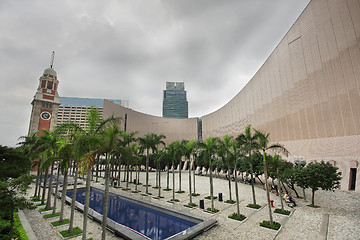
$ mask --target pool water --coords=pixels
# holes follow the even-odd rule
[[[162,240],[174,235],[196,225],[196,223],[185,220],[178,217],[167,214],[127,200],[121,198],[110,193],[109,198],[108,218],[109,218],[120,224],[128,227],[154,240]],[[93,188],[90,189],[90,208],[101,214],[103,213],[104,192]],[[84,205],[85,199],[85,189],[78,189],[75,200]],[[68,197],[72,198],[73,192],[71,190],[66,193]]]

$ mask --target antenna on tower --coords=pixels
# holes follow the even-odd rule
[[[52,68],[53,68],[54,63],[54,59],[55,53],[53,50],[50,64],[51,69]]]

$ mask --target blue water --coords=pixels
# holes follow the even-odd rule
[[[197,224],[192,222],[154,210],[120,198],[111,194],[109,196],[109,202],[108,217],[118,223],[133,229],[154,240],[160,240],[165,239]],[[101,214],[103,213],[103,204],[104,192],[91,188],[90,195],[90,207]],[[79,189],[76,194],[76,200],[84,205],[85,199],[85,189]],[[66,193],[68,197],[72,198],[73,193],[71,190]]]

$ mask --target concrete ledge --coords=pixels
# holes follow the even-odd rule
[[[327,214],[323,214],[322,219],[322,221],[320,227],[320,231],[319,235],[321,240],[323,239],[326,240],[327,238],[328,230],[329,218],[329,214],[325,213]]]
[[[29,239],[30,240],[37,240],[37,238],[32,229],[27,219],[22,210],[19,210],[18,215],[22,225]]]

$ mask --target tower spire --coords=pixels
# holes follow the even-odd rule
[[[53,68],[54,63],[54,59],[55,53],[56,52],[52,51],[52,55],[50,63],[50,67]]]

